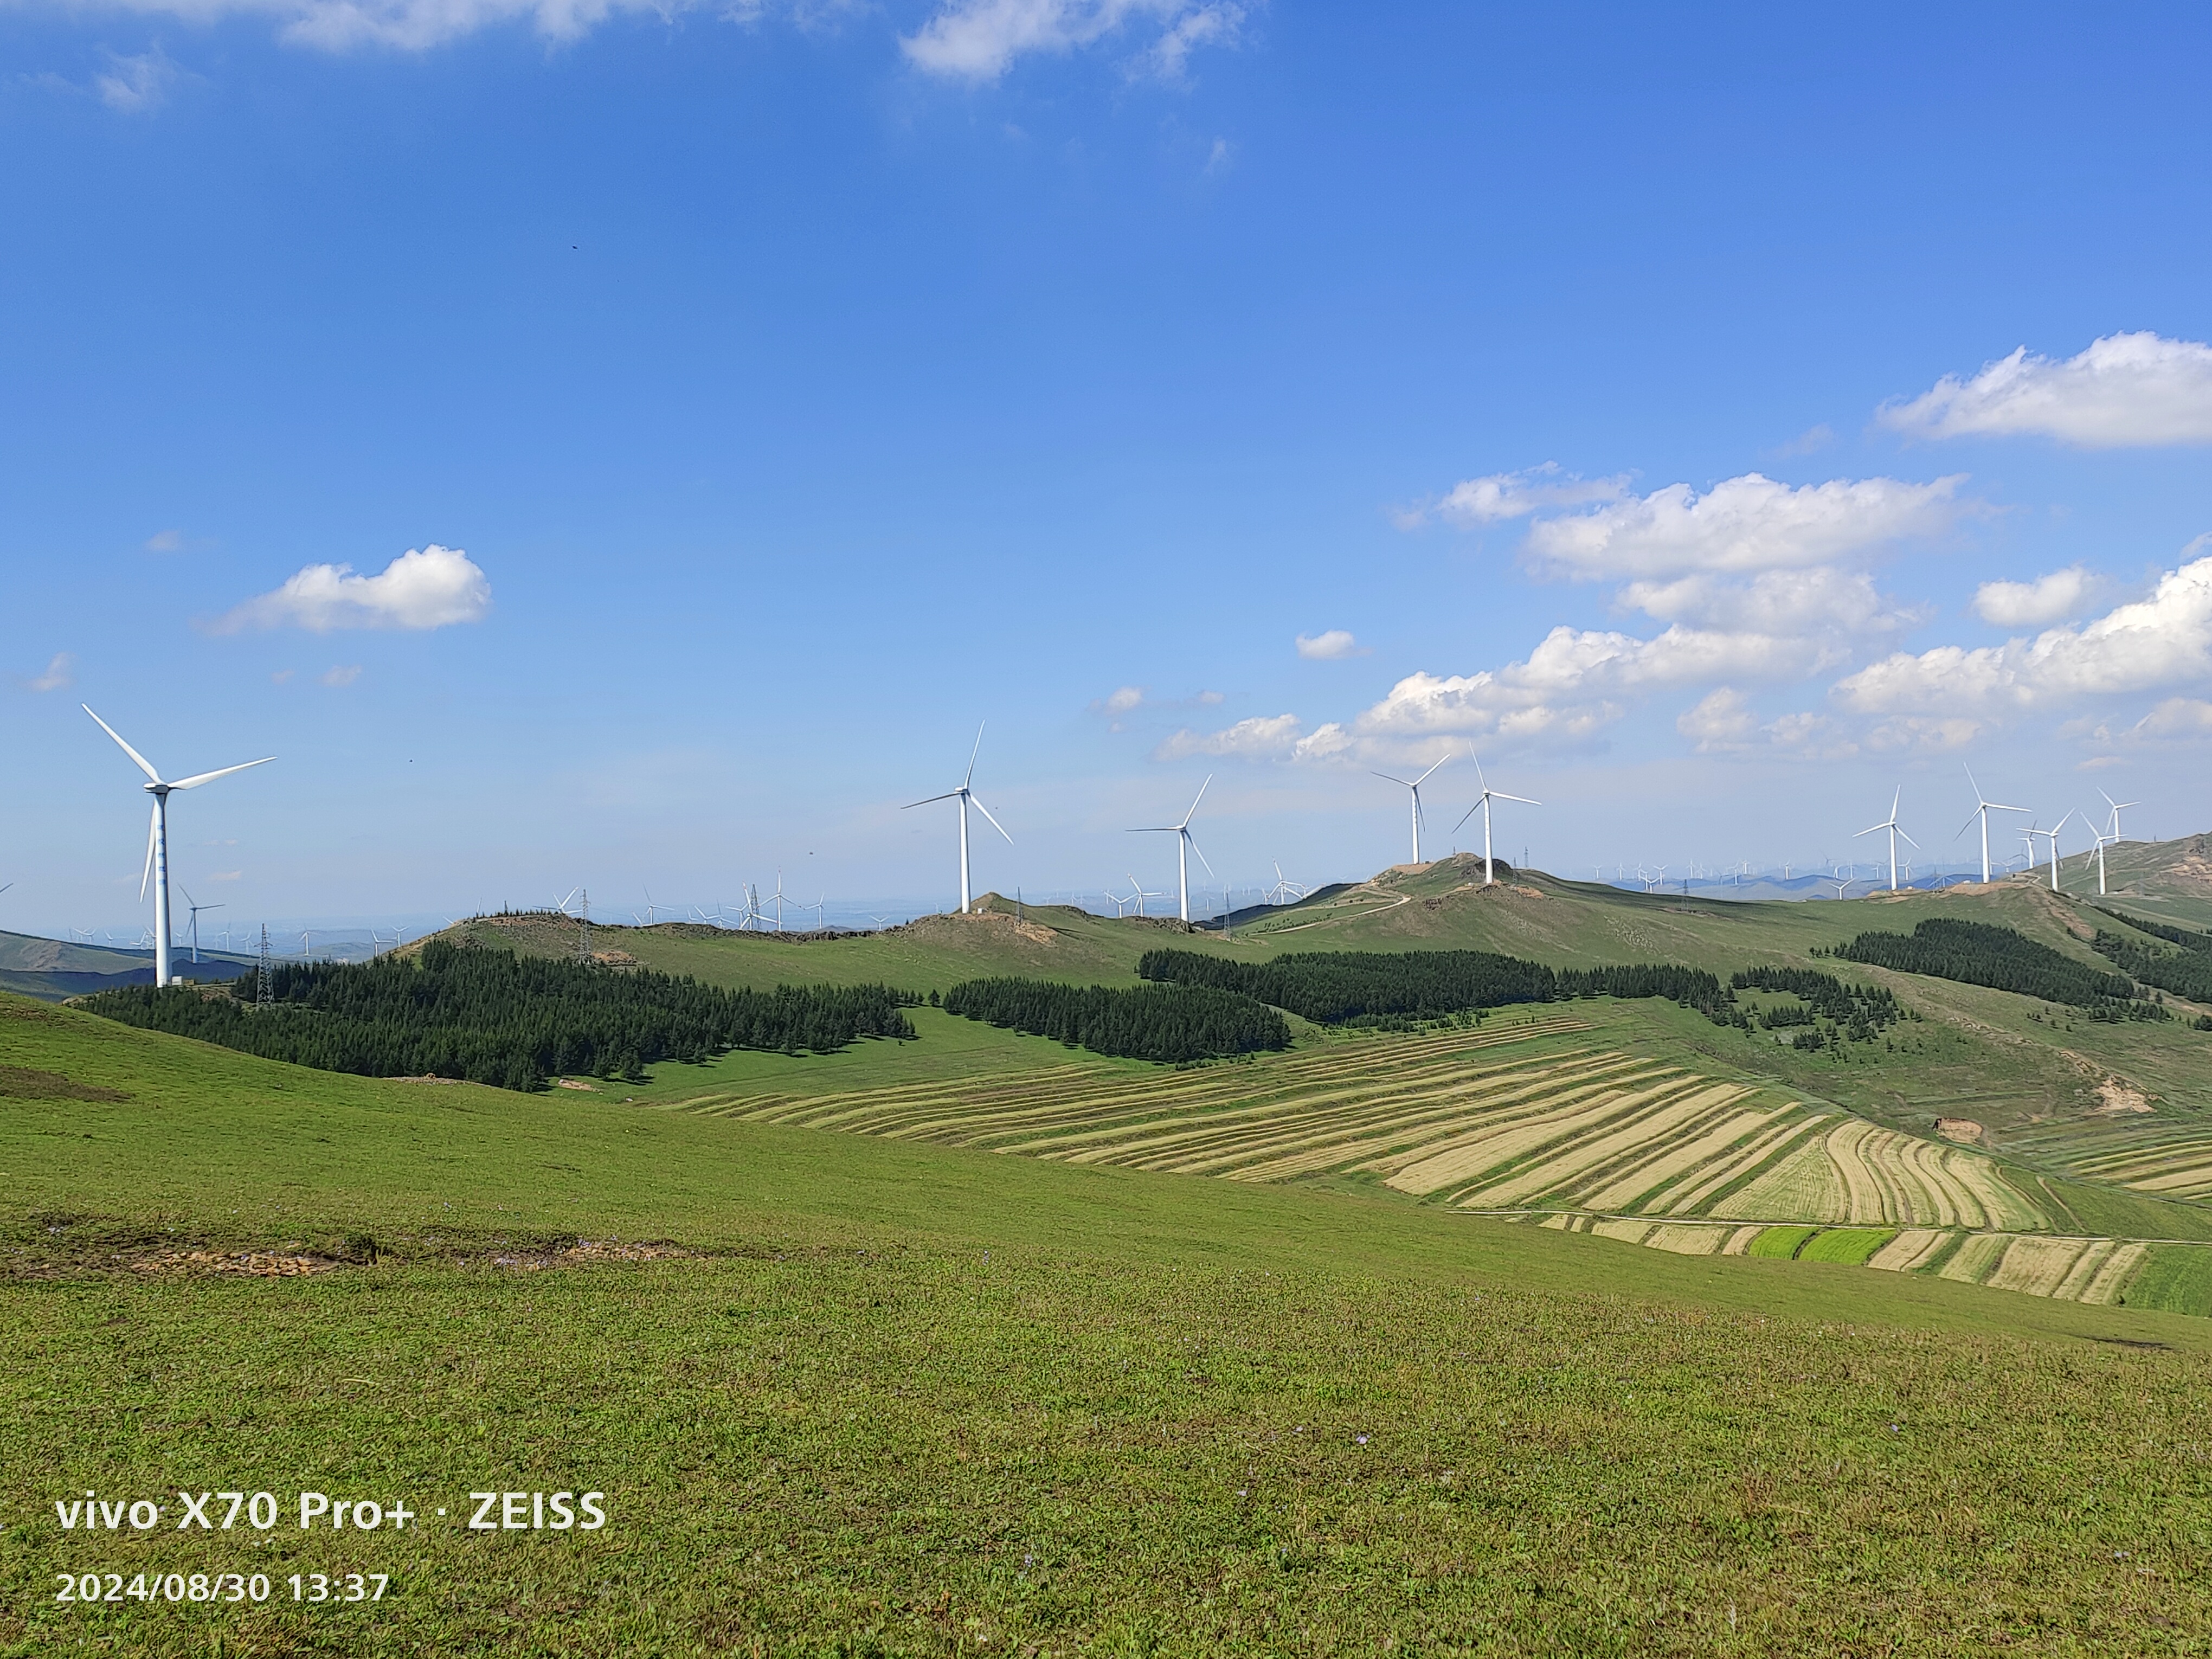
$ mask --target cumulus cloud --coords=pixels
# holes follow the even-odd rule
[[[341,688],[351,685],[357,680],[362,671],[360,665],[333,665],[320,677],[320,683],[326,687]]]
[[[1359,647],[1352,633],[1341,629],[1331,629],[1315,635],[1297,635],[1295,641],[1297,652],[1301,658],[1310,660],[1336,660],[1369,653],[1364,648]]]
[[[1923,437],[2039,435],[2089,448],[2212,443],[2212,346],[2141,331],[2102,337],[2075,357],[2062,362],[2028,354],[2024,346],[1964,380],[1947,375],[1920,397],[1882,406],[1876,419],[1893,430]]]
[[[1589,480],[1565,472],[1554,461],[1536,467],[1463,480],[1442,496],[1397,514],[1401,527],[1414,528],[1435,516],[1465,526],[1476,527],[1525,517],[1541,510],[1619,500],[1627,489],[1626,477]]]
[[[1759,754],[1820,759],[1841,758],[1856,752],[1856,745],[1837,733],[1836,723],[1826,714],[1794,711],[1762,723],[1752,710],[1745,696],[1735,688],[1718,687],[1677,718],[1676,731],[1692,740],[1699,753],[1736,755]]]
[[[1645,496],[1539,520],[1529,530],[1527,550],[1539,565],[1577,579],[1655,578],[1688,573],[1747,574],[1768,569],[1808,567],[1866,556],[1907,538],[1936,533],[1952,525],[1966,508],[1956,498],[1963,474],[1919,484],[1881,477],[1794,487],[1752,473],[1720,483],[1702,495],[1679,483]]]
[[[1181,77],[1191,53],[1201,46],[1233,42],[1246,15],[1243,6],[1227,0],[950,0],[920,30],[900,42],[908,60],[927,73],[977,82],[995,81],[1024,55],[1042,52],[1062,57],[1134,27],[1152,26],[1159,31],[1143,52],[1145,63],[1168,79]]]
[[[1100,701],[1097,706],[1102,711],[1110,714],[1117,714],[1133,710],[1141,705],[1145,700],[1144,688],[1133,686],[1121,686]]]
[[[54,654],[43,672],[25,681],[28,689],[35,692],[43,693],[69,688],[74,682],[74,657],[70,653],[63,652]]]
[[[2076,611],[2095,586],[2095,579],[2078,565],[2024,582],[1998,580],[1982,584],[1977,590],[1972,609],[1983,620],[1996,626],[2012,628],[2038,627],[2063,619]]]
[[[1680,622],[1726,630],[1797,635],[1839,641],[1891,634],[1924,619],[1923,613],[1886,599],[1868,574],[1817,566],[1808,569],[1763,572],[1747,583],[1726,581],[1705,574],[1626,584],[1617,595],[1619,604],[1665,623]]]
[[[489,609],[492,592],[483,572],[460,550],[433,544],[403,553],[378,574],[362,577],[342,563],[306,566],[277,589],[240,604],[216,624],[216,632],[234,632],[244,629],[295,626],[316,632],[355,629],[422,630],[480,620]]]
[[[1834,695],[1844,706],[1861,712],[1962,714],[2028,710],[2090,697],[2212,685],[2212,556],[2210,536],[2194,542],[2184,555],[2197,555],[2163,576],[2148,599],[2119,606],[2087,623],[2052,628],[2032,639],[2016,638],[2002,646],[1971,649],[1945,645],[1916,654],[1895,653],[1838,683]]]
[[[1247,718],[1218,732],[1201,733],[1187,728],[1176,732],[1156,749],[1154,759],[1170,760],[1200,755],[1262,759],[1323,760],[1339,756],[1353,747],[1353,738],[1340,723],[1328,722],[1307,733],[1298,716],[1287,713],[1275,716]]]

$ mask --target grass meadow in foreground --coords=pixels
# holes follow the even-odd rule
[[[1345,1191],[1244,1185],[724,1121],[559,1091],[546,1096],[327,1076],[0,999],[0,1064],[69,1078],[73,1091],[0,1098],[7,1343],[0,1371],[0,1651],[174,1654],[1261,1653],[2191,1653],[2212,1640],[2203,1580],[2212,1541],[2212,1333],[2204,1322],[1802,1261],[1682,1258]],[[83,1492],[173,1501],[176,1489],[317,1492],[450,1512],[420,1531],[269,1534],[62,1533],[52,1507]],[[57,1604],[54,1573],[264,1572],[280,1587],[268,1605]],[[610,1522],[592,1534],[468,1532],[471,1491],[602,1491]],[[351,1256],[313,1278],[219,1278],[140,1269],[191,1249]],[[374,1607],[294,1607],[290,1573],[390,1573]],[[575,1238],[663,1241],[671,1259],[586,1264],[566,1249]]]

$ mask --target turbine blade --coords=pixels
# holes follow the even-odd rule
[[[963,787],[972,781],[973,770],[980,750],[980,744],[986,723],[979,723],[978,735],[971,752],[971,759],[963,781]]]
[[[1892,827],[1889,823],[1886,822],[1854,833],[1854,838],[1857,838],[1868,834],[1875,833]]]
[[[1917,848],[1919,845],[1908,833],[1904,831],[1901,827],[1897,829],[1896,833],[1911,845]]]
[[[86,705],[81,703],[86,713],[116,742],[140,769],[149,780],[158,783],[161,781],[155,769],[118,733]]]
[[[154,863],[160,816],[160,805],[157,799],[149,813],[149,836],[141,885],[140,900],[144,900]]]
[[[1009,844],[1012,844],[1012,838],[990,813],[986,806],[970,791],[969,799]]]
[[[210,781],[273,761],[276,757],[271,757],[194,775],[171,784],[170,788],[179,790],[192,788]]]
[[[911,810],[921,805],[955,798],[964,793],[964,788],[908,804],[900,810]]]
[[[1434,763],[1415,781],[1415,787],[1423,782],[1437,769],[1452,757],[1448,750],[1438,761]]]
[[[2018,812],[2032,812],[2033,809],[2021,806],[1991,802],[1984,804],[1991,810],[2002,810]]]
[[[1499,792],[1486,792],[1492,794],[1494,799],[1502,799],[1525,804],[1540,805],[1543,804],[1532,799],[1515,796]]]
[[[1387,774],[1373,771],[1371,775],[1405,787],[1414,787],[1407,781]]]
[[[1449,833],[1455,835],[1483,804],[1480,799],[1476,803],[1469,807],[1460,820],[1456,821]]]
[[[1205,781],[1182,823],[1185,826],[1189,823],[1211,782],[1212,774]]]
[[[1180,831],[1183,839],[1193,852],[1198,854],[1209,876],[1213,874],[1210,866],[1195,841],[1187,830]]]

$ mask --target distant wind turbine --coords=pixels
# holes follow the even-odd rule
[[[162,780],[155,768],[86,705],[81,705],[150,780],[143,787],[153,797],[146,860],[142,877],[142,901],[149,879],[158,874],[155,888],[155,948],[156,985],[166,986],[170,981],[171,919],[166,840],[166,809],[167,796],[175,791],[192,788],[225,775],[270,762],[272,757],[200,774],[172,782]]]
[[[2109,837],[2114,843],[2122,839],[2119,814],[2123,810],[2142,805],[2140,801],[2121,803],[2114,801],[2111,796],[2100,788],[2099,792],[2106,801],[2110,809],[2109,827]]]
[[[1142,827],[1131,830],[1129,833],[1171,833],[1177,836],[1179,877],[1179,917],[1186,925],[1190,920],[1188,873],[1188,858],[1190,852],[1198,851],[1201,864],[1210,876],[1213,873],[1201,850],[1198,849],[1188,826],[1211,781],[1209,774],[1183,819],[1175,825]]]
[[[1966,770],[1976,794],[1978,805],[1976,810],[1957,834],[1961,835],[1979,818],[1980,827],[1982,883],[1986,884],[1992,878],[1989,838],[1988,812],[1994,810],[2026,813],[2031,809],[1989,801],[1982,793],[1969,766]]]
[[[1909,844],[1917,848],[1917,844],[1909,835],[1902,831],[1897,822],[1899,806],[1901,802],[1901,785],[1893,794],[1892,811],[1883,822],[1856,833],[1854,838],[1884,830],[1887,831],[1890,872],[1889,891],[1899,891],[1897,841],[1901,835]]]
[[[1492,853],[1492,802],[1494,799],[1509,800],[1540,806],[1540,802],[1492,790],[1488,787],[1478,757],[1470,744],[1470,757],[1477,766],[1479,781],[1482,787],[1479,799],[1454,827],[1454,832],[1480,809],[1484,817],[1484,854],[1485,885],[1492,884],[1494,879]],[[1416,862],[1419,859],[1417,811],[1416,818]]]
[[[222,903],[201,905],[193,902],[188,890],[184,890],[179,883],[179,890],[186,899],[189,914],[189,928],[191,942],[191,960],[197,965],[199,962],[199,938],[197,915],[203,910],[226,907]]]
[[[1141,919],[1146,917],[1145,900],[1162,896],[1156,891],[1144,890],[1133,873],[1129,877],[1133,884],[1133,901],[1136,906],[1138,916]]]
[[[2059,876],[2058,856],[2056,844],[2058,833],[2074,814],[2070,812],[2050,830],[2039,830],[2031,826],[2024,834],[2030,838],[2040,836],[2048,838],[2050,878],[2051,890],[2059,891]],[[2032,868],[2033,863],[2033,841],[2029,842]]]
[[[971,790],[972,778],[984,726],[980,723],[978,735],[963,783],[955,790],[910,804],[902,811],[951,799],[958,802],[961,914],[969,913],[972,904],[968,806],[972,804],[1012,846],[1012,838]]]
[[[1413,863],[1421,864],[1420,836],[1423,816],[1420,797],[1420,786],[1437,769],[1451,757],[1449,752],[1414,780],[1408,781],[1377,771],[1371,774],[1408,788],[1411,799]]]

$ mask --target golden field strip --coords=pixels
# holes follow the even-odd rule
[[[1550,1016],[1513,1027],[1399,1038],[1356,1040],[1243,1065],[1104,1074],[1082,1065],[816,1097],[708,1097],[685,1103],[693,1110],[756,1121],[981,1148],[1031,1157],[1264,1182],[1321,1174],[1365,1176],[1430,1202],[1490,1211],[1563,1208],[1653,1216],[2011,1231],[2047,1229],[2053,1222],[1984,1154],[1925,1140],[1765,1091],[1614,1052],[1534,1042],[1588,1030],[1569,1016]]]
[[[709,1095],[681,1103],[686,1111],[791,1126],[970,1147],[1026,1157],[1265,1183],[1323,1175],[1370,1178],[1423,1201],[1692,1255],[1805,1255],[2092,1304],[2113,1303],[2147,1255],[2142,1243],[2055,1235],[2056,1220],[1985,1154],[1916,1137],[1765,1089],[1710,1079],[1675,1066],[1573,1042],[1591,1028],[1567,1015],[1538,1015],[1516,1025],[1406,1037],[1359,1037],[1237,1065],[1104,1073],[1089,1063],[818,1096]]]
[[[2153,1143],[2131,1146],[2124,1150],[2077,1158],[2072,1167],[2083,1176],[2166,1198],[2197,1200],[2212,1198],[2212,1137],[2198,1133]]]
[[[1965,1233],[1942,1228],[1887,1230],[1864,1243],[1869,1252],[1858,1259],[1859,1265],[1892,1272],[1928,1272],[1941,1279],[2094,1305],[2112,1305],[2148,1257],[2150,1247],[2143,1243],[2103,1238],[2001,1233]],[[1759,1240],[1771,1235],[1807,1235],[1803,1226],[1739,1225],[1653,1221],[1640,1218],[1556,1212],[1524,1218],[1552,1230],[1581,1232],[1686,1255],[1800,1255],[1821,1234],[1784,1240],[1795,1248],[1770,1252],[1758,1249]]]

